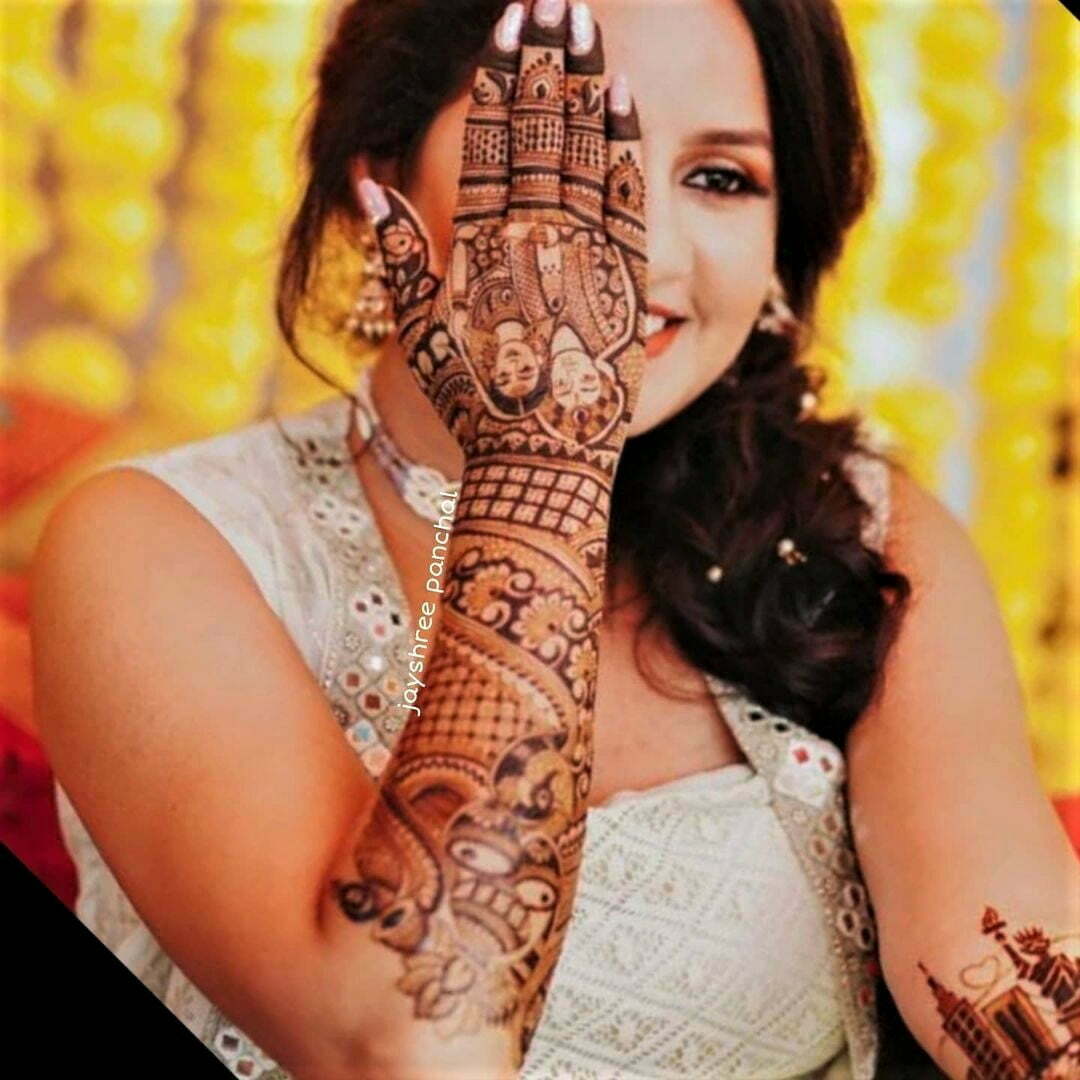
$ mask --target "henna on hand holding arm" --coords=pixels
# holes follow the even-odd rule
[[[623,79],[605,95],[599,29],[591,49],[579,55],[566,47],[569,18],[564,11],[558,26],[546,27],[527,14],[520,44],[504,51],[496,27],[475,77],[449,267],[437,274],[427,232],[404,197],[387,188],[376,227],[409,367],[466,454],[462,486],[447,562],[441,624],[428,654],[423,689],[382,777],[372,815],[358,826],[349,859],[333,883],[338,916],[396,955],[395,994],[409,1003],[414,1030],[404,1038],[430,1049],[432,1067],[458,1059],[453,1046],[487,1047],[518,1068],[535,1031],[571,914],[584,838],[610,499],[615,470],[638,393],[644,360],[645,256],[644,188],[637,114]]]

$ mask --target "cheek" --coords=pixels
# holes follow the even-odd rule
[[[438,113],[426,135],[414,167],[413,181],[406,194],[413,203],[429,231],[439,260],[444,266],[449,256],[452,236],[452,221],[461,169],[461,153],[469,95],[465,93]]]
[[[726,221],[712,221],[708,230],[703,226],[698,236],[693,284],[694,302],[705,324],[718,324],[731,333],[744,337],[758,312],[774,268],[774,234],[770,210],[764,207],[732,216]]]
[[[774,267],[775,228],[774,203],[761,200],[719,213],[690,210],[680,223],[688,248],[681,250],[686,284],[693,317],[688,325],[689,334],[674,344],[670,351],[649,362],[637,410],[630,426],[630,435],[638,435],[676,414],[730,367],[751,331],[760,310]]]

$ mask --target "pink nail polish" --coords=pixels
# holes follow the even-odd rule
[[[357,187],[359,197],[366,216],[374,225],[390,214],[390,208],[384,193],[379,185],[366,176],[359,180]]]
[[[629,115],[632,108],[632,100],[627,76],[620,71],[613,76],[610,88],[610,102],[612,111],[621,115]]]
[[[593,17],[590,9],[584,0],[574,0],[570,7],[570,38],[569,51],[575,55],[585,55],[592,49],[595,39],[595,30]]]
[[[536,22],[545,27],[553,27],[559,24],[565,12],[565,0],[536,0],[534,15]]]
[[[496,28],[495,37],[496,43],[501,50],[508,52],[514,51],[519,47],[521,32],[524,20],[524,4],[520,2],[514,2],[507,7]]]

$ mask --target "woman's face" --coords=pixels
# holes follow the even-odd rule
[[[648,302],[686,320],[659,354],[650,357],[630,435],[646,431],[677,413],[715,381],[733,362],[751,330],[765,296],[774,265],[776,210],[766,88],[752,35],[733,0],[594,0],[590,8],[603,29],[607,77],[620,70],[627,74],[640,116],[647,188]],[[405,191],[427,225],[444,266],[449,251],[468,95],[468,90],[438,113],[421,146],[412,183]],[[652,353],[667,335],[651,335],[649,349]]]

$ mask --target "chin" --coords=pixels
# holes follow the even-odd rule
[[[702,364],[702,357],[724,355],[730,348],[730,341],[718,341],[715,334],[703,341],[700,325],[690,320],[659,354],[649,357],[633,418],[626,428],[626,438],[642,435],[675,416],[703,393],[735,362],[733,353],[725,363]]]
[[[676,356],[679,350],[672,349],[648,361],[633,418],[627,428],[628,437],[632,438],[659,426],[683,410],[724,374],[730,365],[715,366],[705,370],[694,368],[692,358]]]

